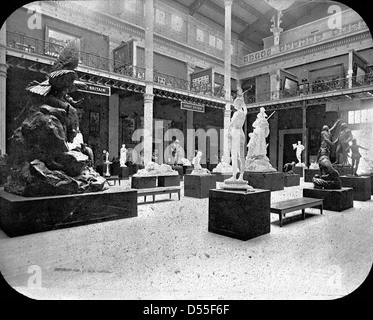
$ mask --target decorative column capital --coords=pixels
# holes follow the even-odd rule
[[[154,94],[145,93],[144,96],[144,101],[145,103],[149,102],[147,103],[153,102],[154,98]]]
[[[224,0],[225,7],[231,6],[233,2],[233,0]]]

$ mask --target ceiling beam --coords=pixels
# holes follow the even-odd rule
[[[192,17],[198,9],[204,4],[205,0],[194,0],[192,4],[189,7],[189,13]]]
[[[225,14],[225,9],[216,4],[210,0],[205,0],[204,2],[206,6],[210,7],[212,9],[223,16],[224,18]],[[248,26],[248,22],[247,22],[239,17],[238,17],[233,14],[232,13],[231,19],[233,23],[233,21],[235,22],[246,28]]]
[[[236,0],[232,2],[234,3],[232,4],[237,5],[246,11],[250,12],[253,15],[257,18],[260,18],[264,15],[254,7],[249,4],[243,0]]]

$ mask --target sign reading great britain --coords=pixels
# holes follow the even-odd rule
[[[90,84],[86,83],[87,87],[88,88],[82,89],[78,89],[78,91],[90,93],[102,95],[109,96],[111,95],[111,88],[106,86],[102,86],[94,84]]]
[[[198,105],[189,103],[181,102],[181,109],[186,110],[200,112],[204,113],[205,111],[205,106],[203,105]]]

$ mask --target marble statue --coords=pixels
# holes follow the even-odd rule
[[[170,162],[172,165],[176,165],[181,163],[182,156],[182,149],[180,145],[180,141],[179,140],[175,140],[171,145],[171,151]]]
[[[357,172],[359,165],[360,159],[362,156],[359,151],[359,149],[368,150],[370,150],[357,144],[357,140],[352,138],[351,143],[345,150],[347,154],[350,150],[351,152],[351,157],[350,155],[352,162],[352,174],[356,176],[357,176]]]
[[[347,157],[347,153],[346,150],[349,146],[349,143],[352,141],[353,137],[351,130],[349,129],[347,124],[346,123],[342,123],[340,129],[340,130],[336,144],[336,152],[335,150],[336,156],[336,163],[338,164],[345,165],[349,165]]]
[[[173,170],[171,166],[167,164],[159,164],[154,162],[151,162],[147,163],[144,169],[142,169],[138,170],[136,174],[132,175],[135,177],[149,176],[168,175],[176,175],[180,174],[177,171]]]
[[[296,166],[303,166],[303,165],[301,161],[301,155],[303,151],[305,148],[301,143],[301,141],[298,141],[297,144],[293,144],[293,149],[296,149],[296,155],[298,162],[297,164],[296,162]]]
[[[252,133],[249,133],[250,140],[248,144],[248,152],[246,158],[246,170],[248,171],[265,172],[276,171],[276,169],[272,167],[267,156],[267,146],[266,139],[270,133],[269,128],[268,117],[265,112],[265,108],[261,107],[256,119],[252,125],[254,129]]]
[[[323,189],[341,189],[342,186],[338,171],[334,169],[328,155],[330,151],[325,148],[320,150],[318,160],[319,167],[320,173],[315,175],[312,180],[314,188]]]
[[[232,161],[232,176],[228,179],[224,180],[223,189],[243,189],[247,190],[253,188],[243,178],[245,170],[244,152],[245,144],[245,135],[243,130],[243,126],[246,120],[247,108],[242,97],[238,96],[233,102],[233,106],[236,110],[233,115],[230,122],[228,129],[228,148],[230,152]],[[239,175],[237,179],[237,174]]]
[[[194,167],[193,172],[192,170],[191,174],[196,175],[201,175],[210,174],[210,171],[207,169],[202,167],[200,163],[201,159],[203,154],[202,151],[196,151],[196,156],[193,158],[192,163]]]
[[[123,145],[122,143],[122,146],[120,150],[120,167],[128,167],[126,166],[127,158],[127,150],[124,143]]]
[[[106,180],[93,169],[89,156],[82,151],[84,144],[82,138],[78,145],[74,145],[74,139],[79,138],[79,119],[76,107],[81,101],[76,101],[67,94],[79,88],[85,88],[86,84],[78,80],[78,76],[75,71],[79,62],[79,49],[75,42],[69,42],[61,51],[44,82],[32,81],[25,90],[29,93],[30,100],[27,106],[27,114],[23,122],[14,132],[10,140],[8,164],[12,169],[7,182],[4,187],[5,191],[22,196],[31,197],[62,195],[98,191],[103,189]]]

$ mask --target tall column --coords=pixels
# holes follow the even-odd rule
[[[225,37],[224,41],[225,45],[224,72],[224,81],[225,99],[224,122],[224,127],[223,156],[223,161],[229,164],[229,158],[230,156],[228,148],[228,129],[230,121],[231,111],[231,49],[231,18],[232,4],[233,0],[225,0]]]
[[[306,112],[307,114],[307,108],[306,101],[303,101],[302,112],[302,143],[305,148],[303,153],[304,159],[303,161],[306,166],[308,165],[308,148],[307,129],[306,125],[307,119]]]
[[[5,21],[0,31],[0,149],[2,154],[6,153],[6,80],[7,76],[6,53],[6,23]]]
[[[110,158],[114,157],[118,158],[119,156],[119,94],[112,94],[109,98],[109,126],[108,131],[109,143],[108,150],[109,152]]]
[[[186,113],[187,114],[186,119],[186,127],[187,129],[185,142],[186,150],[186,158],[190,160],[195,154],[195,139],[194,120],[194,115],[193,111],[187,110]],[[194,72],[195,65],[190,63],[187,63],[187,78],[189,82],[190,80],[190,74]]]
[[[154,99],[153,90],[153,46],[154,48],[153,39],[154,6],[153,0],[146,0],[145,34],[145,82],[146,84],[144,98],[144,164],[149,163],[152,159],[153,128],[153,103]]]

